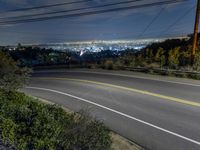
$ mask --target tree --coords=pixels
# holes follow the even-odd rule
[[[165,53],[164,49],[160,47],[157,52],[155,56],[155,61],[158,62],[159,62],[161,69],[165,64],[165,57],[164,53]]]
[[[153,59],[154,55],[153,54],[153,50],[148,48],[146,48],[143,52],[143,56],[144,54],[143,58],[145,58],[146,63],[151,64],[154,60]]]
[[[177,68],[179,64],[180,51],[180,47],[176,47],[176,48],[170,50],[169,53],[168,59],[169,67],[174,68],[172,69],[177,69]]]
[[[179,62],[179,66],[186,66],[190,65],[191,57],[190,59],[191,55],[191,51],[190,50],[186,50],[181,52],[180,53]]]
[[[195,57],[195,60],[193,68],[194,66],[194,70],[199,71],[200,71],[200,50],[197,50]]]
[[[16,62],[7,54],[1,51],[0,52],[0,88],[5,90],[10,91],[17,90],[19,88],[23,87],[24,84],[27,83],[27,80],[29,76],[30,70],[31,69],[25,68],[21,68],[19,67],[17,62]]]
[[[19,51],[22,47],[21,43],[18,43],[17,48]]]
[[[134,50],[130,49],[127,49],[122,56],[123,65],[128,66],[133,65],[135,62],[135,54]]]

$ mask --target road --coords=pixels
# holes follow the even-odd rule
[[[75,69],[76,70],[62,70],[58,71],[54,70],[48,71],[40,71],[34,72],[29,85],[22,90],[29,94],[46,99],[52,102],[66,107],[74,111],[80,111],[82,108],[88,110],[93,116],[102,121],[112,130],[129,139],[141,145],[153,150],[200,150],[200,81],[164,77],[133,73],[112,71],[79,70]]]

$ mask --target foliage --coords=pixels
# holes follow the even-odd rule
[[[104,69],[113,70],[114,69],[114,65],[113,60],[105,60],[107,61],[103,62],[102,68]]]
[[[30,69],[26,68],[21,68],[19,67],[17,62],[16,62],[10,57],[5,53],[1,51],[0,52],[0,88],[2,88],[9,91],[10,90],[15,90],[21,87],[26,83],[28,78],[28,74],[30,73]]]
[[[177,69],[177,68],[179,64],[180,51],[180,47],[176,47],[176,48],[169,51],[169,55],[168,60],[169,66],[172,68]]]
[[[198,49],[196,55],[195,59],[194,68],[195,70],[200,71],[200,49]]]
[[[166,63],[165,60],[165,54],[164,56],[165,52],[163,48],[159,48],[155,56],[155,61],[159,63],[160,64],[160,68],[162,68],[165,64]]]
[[[10,119],[6,119],[1,116],[0,117],[0,132],[2,133],[1,136],[3,139],[5,144],[14,144],[15,133],[14,133],[17,128],[17,125]]]
[[[18,47],[16,50],[10,51],[7,50],[10,55],[11,55],[13,59],[18,61],[20,62],[22,66],[33,66],[42,65],[59,64],[63,64],[68,62],[69,60],[69,56],[70,54],[66,52],[57,51],[52,49],[48,49],[36,47],[22,46],[18,46]]]
[[[6,91],[0,90],[0,135],[3,139],[5,143],[9,143],[15,145],[19,149],[44,149],[42,150],[49,149],[58,149],[62,150],[67,149],[94,149],[98,150],[105,149],[105,150],[110,149],[111,141],[108,129],[101,123],[92,119],[88,115],[80,114],[82,115],[72,114],[66,113],[64,110],[57,106],[44,104],[39,102],[34,99],[29,97],[22,93],[11,91]]]
[[[186,67],[184,66],[189,66],[191,61],[190,55],[191,57],[191,52],[188,50],[184,51],[182,51],[180,52],[179,61],[179,66]]]
[[[139,67],[159,69],[176,69],[188,71],[200,71],[199,58],[199,53],[197,53],[194,66],[191,66],[191,55],[192,43],[193,37],[189,35],[187,38],[179,39],[168,39],[164,41],[160,42],[153,43],[140,50],[132,49],[129,48],[123,51],[119,51],[115,50],[114,51],[108,50],[104,50],[97,52],[85,51],[85,53],[80,56],[80,53],[73,51],[68,51],[64,52],[58,51],[51,49],[46,49],[37,47],[33,47],[23,46],[19,45],[16,51],[9,51],[10,55],[16,60],[22,61],[25,65],[29,64],[33,66],[42,65],[61,64],[65,64],[69,66],[77,65],[85,67],[96,68],[100,67],[106,69],[123,69],[127,67]],[[198,47],[200,47],[200,38],[198,42]],[[3,49],[6,50],[6,47]]]

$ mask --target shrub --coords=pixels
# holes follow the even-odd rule
[[[17,130],[17,125],[10,119],[5,119],[4,117],[0,116],[0,127],[1,137],[2,137],[5,144],[14,144],[15,136],[14,137],[15,133],[16,128]]]
[[[169,55],[168,59],[169,67],[174,68],[172,69],[177,69],[177,68],[179,64],[180,51],[180,47],[177,47],[169,51]]]
[[[155,56],[155,61],[159,63],[161,69],[165,64],[165,57],[164,53],[165,55],[165,50],[164,49],[160,47],[157,51],[156,55]]]
[[[114,69],[114,64],[112,60],[106,60],[103,65],[104,70],[105,69],[112,70]]]
[[[200,71],[200,50],[198,49],[196,53],[195,58],[194,67],[193,65],[194,70],[199,71]]]
[[[187,77],[193,79],[200,80],[200,75],[196,74],[188,74]]]
[[[15,90],[21,87],[26,83],[28,78],[28,74],[30,73],[30,69],[26,68],[22,68],[18,67],[18,63],[16,62],[10,57],[6,54],[4,52],[0,51],[0,88],[2,88],[9,91]]]
[[[106,150],[110,149],[111,141],[109,134],[109,130],[101,123],[84,114],[79,115],[66,113],[63,109],[55,105],[50,105],[44,104],[39,102],[34,99],[27,96],[22,93],[11,91],[13,92],[0,90],[0,137],[2,137],[4,142],[15,145],[19,149],[84,149],[92,149],[101,150],[102,148]]]

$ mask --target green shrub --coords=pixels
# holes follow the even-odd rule
[[[180,49],[180,47],[176,47],[176,48],[170,50],[168,54],[169,55],[168,59],[169,67],[173,69],[177,69],[177,68],[179,65]]]
[[[2,137],[5,144],[14,144],[15,136],[15,130],[17,129],[17,125],[10,119],[5,119],[4,117],[0,116],[0,127],[1,137]]]
[[[200,50],[198,49],[195,56],[195,62],[193,66],[193,69],[197,71],[200,71]]]
[[[72,144],[70,148],[75,149],[83,149],[87,150],[89,149],[93,150],[94,149],[99,150],[106,149],[110,149],[111,142],[109,132],[109,130],[103,125],[104,124],[97,121],[94,121],[88,114],[82,113],[80,114],[82,115],[76,115],[76,120],[72,126],[70,132],[68,131],[64,134],[64,138],[68,139],[68,141],[72,141],[73,145]]]
[[[193,79],[200,80],[200,75],[196,74],[188,74],[187,77]]]
[[[16,62],[8,55],[0,50],[0,88],[3,88],[4,90],[11,91],[15,90],[21,87],[25,84],[26,84],[29,76],[29,74],[31,71],[30,69],[26,68],[21,68],[19,67],[17,62]]]
[[[57,106],[44,104],[39,102],[34,99],[27,96],[22,93],[16,92],[7,92],[0,90],[0,137],[2,137],[4,142],[15,145],[19,149],[53,149],[94,149],[98,150],[105,149],[110,149],[111,141],[109,134],[109,130],[101,123],[92,119],[86,115],[82,114],[81,115],[73,114],[66,113],[64,110]]]

